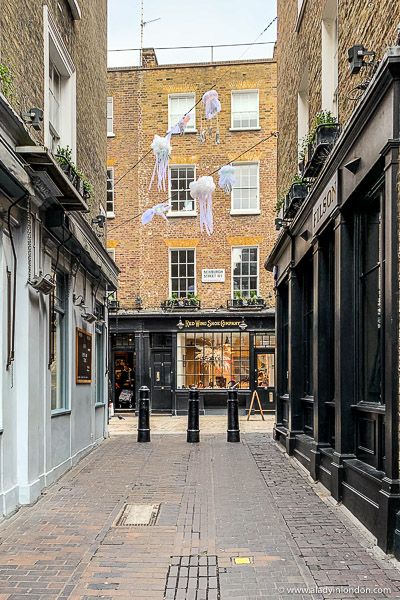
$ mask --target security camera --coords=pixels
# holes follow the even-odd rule
[[[106,220],[106,216],[102,214],[97,215],[93,220],[92,218],[92,224],[97,225],[101,228],[104,228],[105,220]]]

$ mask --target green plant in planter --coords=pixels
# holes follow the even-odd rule
[[[329,111],[323,111],[323,110],[316,113],[315,115],[308,133],[304,136],[300,143],[299,156],[299,162],[304,161],[308,146],[310,144],[314,141],[317,129],[321,125],[332,125],[337,123],[336,117]]]
[[[69,146],[63,147],[58,146],[57,148],[57,152],[55,157],[58,163],[62,166],[67,166],[74,167],[72,160],[72,150]]]
[[[68,146],[64,147],[58,146],[57,151],[55,158],[62,168],[71,178],[76,184],[81,186],[85,197],[90,197],[93,193],[94,189],[93,185],[86,177],[83,172],[76,167],[72,160],[72,149]]]
[[[11,72],[9,68],[5,64],[0,63],[0,89],[4,95],[4,96],[8,97],[12,97],[13,87],[13,80]]]
[[[199,299],[198,295],[197,295],[193,293],[188,293],[188,298],[190,305],[195,306],[199,303],[200,299]]]
[[[308,184],[308,180],[300,175],[301,174],[295,174],[291,181],[291,182],[285,193],[281,196],[277,202],[276,207],[276,213],[278,214],[280,210],[284,204],[288,193],[293,184],[309,185]]]

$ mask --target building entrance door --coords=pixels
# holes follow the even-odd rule
[[[274,379],[275,373],[275,354],[274,350],[255,351],[255,389],[257,390],[263,409],[270,411],[275,410],[275,383]]]
[[[171,387],[172,379],[172,353],[169,351],[154,351],[152,354],[152,410],[161,411],[172,411],[172,391]]]

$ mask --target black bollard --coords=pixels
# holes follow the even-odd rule
[[[137,442],[150,442],[150,392],[148,387],[142,386],[139,390],[139,400],[138,423],[138,433]]]
[[[240,442],[239,414],[238,407],[238,395],[237,390],[229,390],[228,395],[227,408],[228,418],[227,441],[230,442]]]
[[[199,418],[199,394],[196,389],[192,389],[189,394],[188,413],[187,443],[197,443],[200,441]]]

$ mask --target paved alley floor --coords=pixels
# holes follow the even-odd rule
[[[377,552],[371,541],[344,511],[316,493],[323,488],[309,482],[308,477],[271,441],[270,422],[265,422],[264,431],[243,433],[241,443],[227,444],[224,433],[201,433],[201,444],[187,444],[184,434],[153,434],[151,444],[137,444],[134,435],[115,434],[51,487],[34,506],[22,508],[17,514],[0,525],[0,600],[45,599],[71,600],[101,598],[105,600],[129,599],[142,600],[227,600],[351,598],[400,598],[400,572],[396,563]]]

